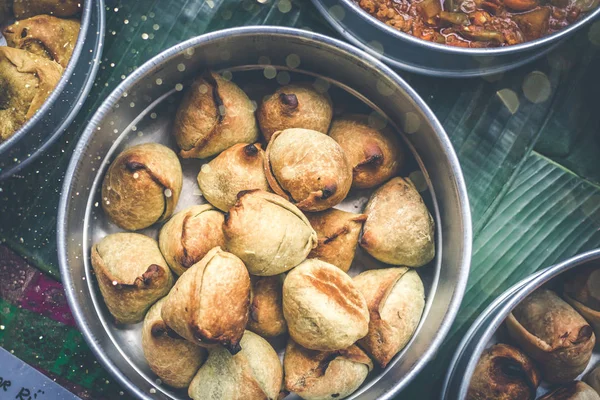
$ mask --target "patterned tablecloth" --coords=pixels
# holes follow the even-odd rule
[[[412,399],[437,398],[440,384],[453,349],[471,322],[493,298],[514,283],[535,271],[583,251],[600,246],[600,24],[599,20],[540,61],[503,75],[467,80],[433,78],[401,73],[429,104],[445,127],[459,156],[467,182],[473,215],[475,237],[472,269],[467,293],[452,331],[437,357],[401,397]],[[98,364],[76,327],[66,302],[59,275],[56,251],[56,214],[62,179],[77,139],[91,114],[117,84],[151,56],[187,38],[232,26],[266,24],[298,27],[336,36],[307,0],[107,0],[107,33],[101,68],[92,91],[81,113],[59,142],[21,174],[0,184],[0,345],[4,348],[83,398],[114,399],[129,397]]]

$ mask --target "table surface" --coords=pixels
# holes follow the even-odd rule
[[[469,325],[488,303],[511,285],[538,270],[586,250],[600,247],[600,31],[599,20],[539,61],[502,75],[462,80],[433,78],[399,72],[428,103],[444,126],[458,154],[468,187],[475,235],[472,265],[468,288],[456,322],[439,354],[403,394],[403,398],[438,399],[440,386],[453,350]],[[83,398],[112,399],[129,398],[96,361],[76,327],[66,302],[59,275],[56,251],[56,217],[63,176],[76,142],[91,114],[124,78],[153,55],[190,37],[228,27],[257,24],[292,26],[336,36],[308,0],[106,0],[107,32],[101,67],[92,91],[75,122],[49,151],[17,176],[0,183],[0,346],[4,348]]]

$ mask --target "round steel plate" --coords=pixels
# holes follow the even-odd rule
[[[105,13],[104,0],[85,1],[81,18],[81,30],[72,57],[55,89],[34,116],[28,121],[11,137],[0,144],[0,180],[10,177],[26,166],[47,149],[63,133],[73,120],[82,106],[93,84],[99,66],[104,39],[105,21]]]
[[[413,378],[435,354],[454,320],[466,286],[471,252],[471,224],[467,194],[457,158],[443,129],[431,111],[412,89],[389,68],[358,49],[337,40],[302,30],[276,27],[247,27],[215,32],[186,41],[160,54],[135,71],[108,98],[93,117],[79,142],[68,170],[59,207],[58,234],[60,267],[69,303],[80,328],[98,358],[123,386],[139,398],[186,398],[185,394],[157,384],[143,357],[140,344],[140,324],[123,328],[114,325],[98,291],[89,261],[90,246],[105,235],[119,230],[105,216],[100,205],[99,188],[106,168],[119,151],[137,143],[153,141],[175,148],[170,130],[181,92],[194,77],[207,68],[219,71],[233,79],[258,102],[265,93],[260,89],[269,82],[308,80],[321,89],[328,89],[336,104],[351,112],[361,107],[376,111],[373,115],[405,132],[404,141],[412,156],[412,169],[422,180],[423,194],[437,223],[437,255],[434,263],[418,270],[426,286],[427,303],[421,323],[410,343],[384,370],[376,371],[355,394],[355,398],[391,398]],[[177,209],[203,202],[196,183],[196,176],[202,164],[202,160],[182,160],[185,187]],[[357,213],[367,200],[368,192],[354,192],[341,206]],[[360,268],[366,256],[359,254],[353,268]],[[155,237],[158,228],[152,227],[142,232]],[[336,101],[337,96],[344,96],[345,102]],[[274,343],[280,350],[282,343]]]
[[[510,313],[519,303],[533,292],[565,272],[594,260],[600,260],[600,248],[579,255],[543,270],[531,276],[516,284],[505,292],[491,304],[487,308],[473,324],[458,347],[450,366],[443,387],[443,399],[448,400],[465,399],[473,373],[483,351],[488,347],[498,342],[495,337],[496,332]],[[587,368],[593,367],[596,360],[600,359],[600,355],[596,351]],[[539,387],[538,396],[546,391],[547,387]]]
[[[495,74],[519,67],[544,55],[556,47],[565,39],[600,16],[600,7],[565,29],[540,39],[513,46],[480,49],[455,47],[422,40],[388,26],[363,10],[352,0],[312,0],[316,7],[329,23],[347,40],[377,58],[394,67],[416,73],[435,76],[462,78]]]

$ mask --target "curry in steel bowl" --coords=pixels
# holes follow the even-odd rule
[[[498,47],[515,45],[534,40],[553,34],[573,24],[584,15],[599,6],[597,0],[425,0],[418,1],[400,0],[352,0],[364,10],[387,25],[421,39],[436,43],[459,47],[476,48]]]
[[[82,2],[74,0],[16,1],[0,0],[0,21],[1,33],[6,42],[6,46],[0,46],[0,143],[7,140],[37,112],[57,85],[72,55],[80,30],[80,22],[77,18],[82,8]]]

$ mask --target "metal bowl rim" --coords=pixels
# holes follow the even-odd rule
[[[313,4],[323,13],[325,19],[348,41],[374,57],[382,60],[390,66],[410,72],[427,76],[451,78],[472,78],[503,73],[509,70],[517,68],[534,61],[539,58],[549,53],[562,44],[565,39],[561,40],[542,48],[538,51],[528,55],[520,60],[513,62],[508,65],[499,65],[472,70],[453,71],[451,70],[438,69],[417,64],[406,63],[387,55],[379,53],[372,48],[337,22],[331,15],[324,11],[321,3],[316,0],[313,0]]]
[[[91,19],[93,1],[85,1],[81,20],[81,24],[79,33],[75,48],[67,66],[63,71],[62,76],[50,95],[43,104],[29,120],[23,125],[8,139],[0,144],[0,155],[6,151],[9,151],[11,147],[19,141],[23,136],[27,134],[32,126],[38,123],[52,106],[65,88],[70,78],[73,73],[78,60],[81,54],[88,31]],[[49,140],[58,134],[58,132],[56,131],[50,135]],[[104,20],[104,10],[101,11],[101,19]],[[101,4],[105,0],[100,0]]]
[[[466,186],[457,156],[447,135],[441,124],[427,105],[413,89],[392,70],[380,61],[356,47],[334,38],[300,29],[275,26],[248,26],[232,28],[204,34],[184,41],[158,54],[146,62],[120,83],[104,101],[90,120],[77,144],[65,175],[59,206],[57,225],[57,235],[59,266],[68,302],[77,324],[90,348],[104,367],[131,393],[141,398],[147,398],[146,394],[128,380],[105,354],[96,339],[94,332],[90,331],[83,316],[83,310],[77,302],[70,273],[66,251],[67,245],[67,206],[71,195],[70,187],[77,170],[77,165],[82,161],[87,143],[96,132],[96,126],[107,114],[126,91],[141,77],[163,62],[179,54],[186,49],[207,42],[229,36],[261,34],[282,35],[290,35],[335,46],[343,51],[364,59],[375,66],[379,71],[401,88],[426,116],[434,131],[445,153],[455,178],[458,206],[462,213],[463,239],[462,263],[459,267],[460,273],[456,280],[456,286],[448,306],[448,310],[441,322],[436,336],[427,350],[403,379],[386,393],[385,398],[391,398],[418,374],[433,357],[442,344],[456,316],[466,288],[469,273],[472,248],[472,231],[471,216]]]
[[[83,106],[86,99],[95,81],[100,65],[100,60],[104,43],[106,18],[104,0],[96,0],[96,6],[98,10],[98,22],[96,45],[94,49],[94,53],[97,58],[97,62],[92,61],[91,66],[88,70],[87,78],[74,100],[76,101],[62,122],[54,131],[38,148],[19,163],[8,167],[0,172],[0,181],[17,173],[31,163],[59,138],[63,132],[74,120]],[[74,68],[78,68],[80,59],[78,58],[75,63]],[[0,156],[2,156],[4,150],[0,144]],[[44,112],[36,121],[43,119]],[[4,144],[11,140],[16,134],[4,143]],[[62,95],[62,89],[58,94],[57,96]],[[10,146],[5,150],[10,152]],[[37,112],[32,118],[36,118]],[[21,129],[27,125],[28,121]],[[86,39],[84,37],[84,46]],[[19,143],[14,141],[13,144]],[[66,72],[62,75],[65,76]]]
[[[442,399],[448,398],[448,392],[450,384],[453,382],[453,378],[458,364],[463,359],[463,355],[466,348],[474,339],[477,332],[490,317],[490,314],[500,307],[522,288],[526,284],[539,275],[544,271],[538,271],[538,272],[526,278],[512,286],[492,301],[480,315],[476,318],[464,335],[457,348],[452,358],[448,367],[448,373],[446,374],[442,388]]]
[[[450,54],[456,54],[474,56],[491,56],[511,54],[534,50],[544,46],[552,44],[568,36],[578,30],[592,20],[600,16],[600,6],[575,23],[550,35],[531,41],[529,41],[516,45],[492,48],[465,48],[439,44],[420,39],[406,33],[397,30],[387,25],[371,15],[351,0],[338,0],[346,5],[346,9],[351,9],[354,13],[366,22],[378,29],[384,31],[397,39],[409,42],[415,45],[427,48],[431,50],[444,52]],[[314,3],[317,3],[321,6],[316,8],[323,12],[327,12],[321,0],[313,0]],[[338,31],[347,38],[351,36],[356,39],[358,36],[352,35],[345,29]],[[336,26],[341,25],[335,18],[325,18]],[[389,59],[389,57],[382,55],[383,58]]]
[[[450,368],[446,376],[442,391],[444,400],[449,397],[447,391],[452,381],[456,379],[454,367],[462,357],[462,351],[474,338],[480,342],[475,349],[469,356],[468,366],[460,373],[461,381],[458,394],[466,393],[473,373],[481,355],[493,335],[512,310],[529,295],[540,287],[563,273],[588,262],[600,259],[600,248],[582,253],[540,271],[520,281],[507,290],[493,303],[488,306],[476,320],[465,335],[465,337],[458,346]],[[480,331],[480,325],[484,320],[488,323],[487,327]],[[490,318],[493,312],[495,316]]]

